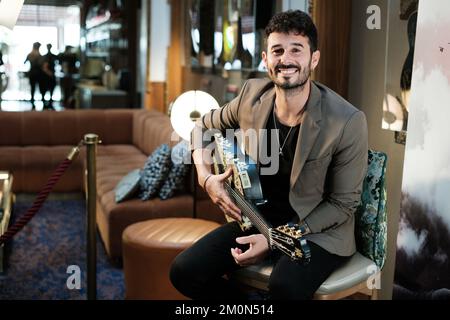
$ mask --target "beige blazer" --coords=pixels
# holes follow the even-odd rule
[[[332,253],[343,256],[349,256],[355,252],[354,223],[354,213],[360,203],[363,180],[366,174],[368,148],[367,125],[365,115],[329,88],[316,82],[312,82],[310,95],[299,133],[291,174],[289,200],[292,207],[297,213],[299,220],[305,220],[312,231],[307,237],[308,240],[317,244]],[[245,83],[238,97],[222,107],[207,114],[198,121],[192,133],[192,149],[203,148],[211,141],[202,141],[201,134],[209,129],[218,129],[222,131],[239,128],[244,131],[251,129],[264,129],[275,101],[275,91],[273,83],[268,79],[252,79]],[[254,149],[246,145],[245,149],[253,158],[258,158],[260,151],[255,155]],[[258,143],[261,143],[262,136],[258,133]]]

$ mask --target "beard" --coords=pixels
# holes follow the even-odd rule
[[[269,76],[270,78],[277,87],[284,90],[301,89],[303,88],[310,78],[311,74],[311,60],[305,68],[298,65],[285,65],[279,64],[274,69],[270,69]],[[293,76],[289,77],[283,77],[284,81],[278,80],[278,74],[281,73],[281,69],[291,69],[294,68],[298,70],[298,76],[297,80],[291,80]]]

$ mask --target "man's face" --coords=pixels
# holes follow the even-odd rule
[[[283,89],[291,89],[303,87],[310,77],[312,71],[317,65],[320,58],[320,51],[315,51],[312,55],[309,43],[308,38],[302,35],[297,35],[293,33],[286,34],[284,33],[271,33],[267,40],[267,52],[262,52],[262,57],[268,71],[269,76],[276,86]]]

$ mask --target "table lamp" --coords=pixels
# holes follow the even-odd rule
[[[190,134],[195,125],[195,121],[211,110],[219,108],[218,102],[209,94],[203,91],[195,90],[192,91],[188,91],[184,93],[177,98],[172,106],[170,119],[174,130],[180,137],[190,142]]]
[[[209,94],[205,92],[197,90],[189,91],[184,93],[177,98],[171,108],[170,118],[172,126],[176,133],[183,139],[190,142],[190,135],[195,125],[195,122],[211,110],[219,108],[218,102]],[[194,169],[193,208],[193,217],[196,218],[196,213],[197,181],[196,172]]]

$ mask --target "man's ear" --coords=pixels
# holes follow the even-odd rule
[[[267,58],[267,53],[264,51],[262,51],[262,59],[265,65],[266,69],[268,69]]]
[[[314,70],[317,66],[320,60],[320,52],[319,50],[315,50],[317,51],[313,52],[311,60],[311,70]]]

